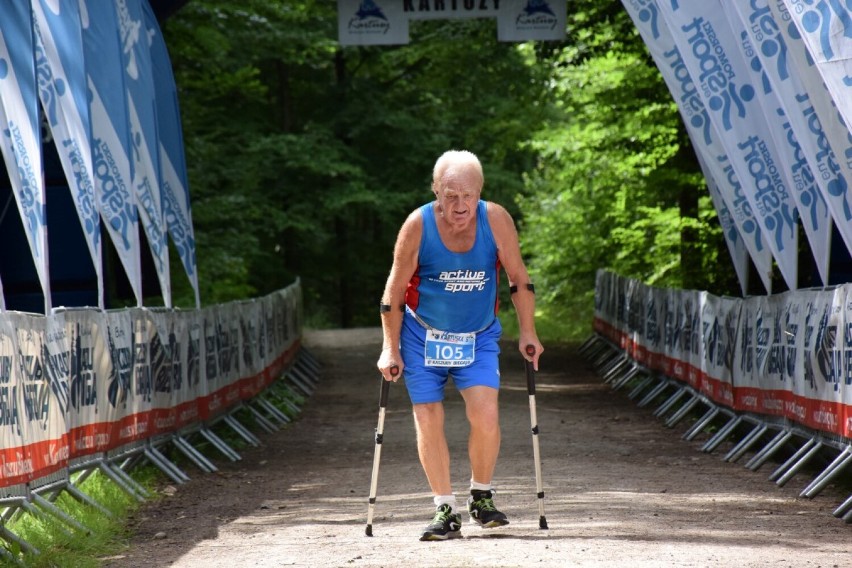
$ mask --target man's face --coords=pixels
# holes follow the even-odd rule
[[[436,196],[442,218],[456,228],[464,228],[475,218],[476,208],[481,193],[482,183],[478,174],[474,171],[467,170],[459,171],[451,169],[445,173],[436,189]]]

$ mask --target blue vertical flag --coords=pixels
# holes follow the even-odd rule
[[[0,146],[4,159],[45,299],[45,311],[49,313],[51,306],[47,243],[46,211],[45,207],[38,102],[35,69],[32,13],[28,2],[0,2]]]
[[[160,190],[159,146],[151,59],[140,0],[115,0],[118,27],[122,45],[121,52],[129,113],[132,153],[133,188],[136,194],[138,211],[149,242],[165,305],[171,307],[171,291],[167,245]]]
[[[188,182],[177,90],[166,45],[157,21],[148,2],[142,2],[149,43],[154,82],[160,150],[162,204],[168,231],[179,255],[185,271],[195,291],[196,307],[200,307],[200,303],[194,233],[192,222]]]
[[[104,308],[100,231],[100,218],[95,202],[92,173],[91,134],[85,67],[79,63],[83,48],[79,8],[76,2],[57,3],[46,0],[32,0],[34,23],[35,57],[40,98],[84,233],[97,277],[99,307]]]
[[[139,234],[135,195],[131,186],[132,173],[129,159],[131,148],[127,101],[116,13],[113,2],[93,0],[80,0],[83,46],[89,89],[95,200],[134,292],[138,305],[142,306],[142,294]]]

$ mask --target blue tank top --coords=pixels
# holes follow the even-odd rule
[[[480,200],[477,207],[476,234],[473,247],[468,252],[460,253],[449,251],[441,240],[434,213],[433,202],[420,207],[423,226],[417,268],[406,290],[406,305],[412,310],[428,325],[439,330],[461,333],[480,331],[489,326],[496,318],[498,281],[500,266],[497,253],[497,247],[488,221],[485,201]]]

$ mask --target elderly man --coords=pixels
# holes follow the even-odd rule
[[[509,523],[505,515],[494,507],[492,480],[500,445],[498,410],[500,321],[496,318],[499,269],[506,270],[520,326],[519,349],[536,368],[543,349],[536,334],[534,319],[534,291],[520,252],[517,233],[512,218],[502,206],[479,199],[485,181],[478,157],[467,151],[447,151],[435,162],[432,189],[436,200],[413,211],[402,225],[395,245],[393,263],[381,303],[384,344],[377,366],[386,380],[395,380],[404,373],[406,386],[413,406],[419,457],[434,497],[436,509],[432,522],[424,529],[420,540],[444,540],[460,536],[461,522],[451,484],[449,452],[444,430],[444,390],[449,374],[462,395],[470,428],[468,447],[471,470],[470,491],[467,506],[471,520],[488,529]],[[533,356],[525,354],[527,344],[536,348]],[[392,375],[390,369],[396,365],[401,373]]]

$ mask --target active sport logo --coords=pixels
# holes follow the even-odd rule
[[[486,271],[457,270],[455,271],[445,271],[440,273],[438,281],[445,284],[444,289],[452,293],[461,292],[484,291],[486,285],[489,280],[486,276]]]

